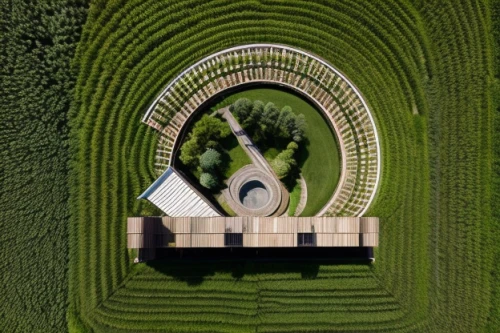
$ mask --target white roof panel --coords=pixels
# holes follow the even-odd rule
[[[215,208],[210,205],[207,199],[198,192],[170,166],[139,198],[148,200],[169,216],[176,217],[211,217],[222,216]]]

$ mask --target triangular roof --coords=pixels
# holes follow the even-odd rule
[[[222,216],[210,202],[173,168],[169,167],[145,192],[138,197],[138,199],[146,199],[152,203],[169,216],[176,217],[211,217]]]

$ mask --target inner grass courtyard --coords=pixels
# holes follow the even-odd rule
[[[247,98],[253,101],[259,100],[266,104],[271,101],[279,109],[289,105],[295,114],[303,113],[308,124],[305,133],[306,140],[300,146],[297,156],[297,161],[302,175],[309,189],[314,189],[314,191],[308,191],[306,205],[300,216],[314,216],[328,201],[335,191],[340,175],[341,159],[335,135],[318,108],[304,98],[294,92],[276,87],[260,87],[245,88],[241,90],[222,97],[209,107],[210,113],[231,104],[241,98]],[[233,143],[228,150],[231,160],[227,177],[231,176],[239,168],[249,163],[248,159],[243,153],[241,147]],[[272,147],[260,147],[264,156],[270,161],[277,156],[280,151],[285,149],[287,142],[281,142],[273,142]],[[291,188],[291,206],[296,206],[300,192],[298,185]],[[231,137],[225,140],[235,140]]]

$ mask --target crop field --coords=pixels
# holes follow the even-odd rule
[[[381,1],[359,4],[355,2],[315,3],[290,2],[218,1],[203,3],[192,1],[169,3],[129,1],[91,7],[77,56],[79,75],[71,118],[73,159],[70,282],[70,325],[86,327],[99,331],[160,329],[174,331],[288,331],[313,330],[470,331],[488,324],[490,308],[492,253],[488,248],[492,223],[489,186],[491,103],[487,87],[492,64],[485,49],[493,47],[484,32],[488,29],[488,10],[485,5],[465,3],[461,5],[442,4],[415,6],[404,2],[388,3]],[[376,252],[377,262],[372,266],[346,265],[321,265],[315,280],[305,279],[295,271],[263,272],[235,278],[221,267],[205,278],[202,266],[185,267],[166,264],[156,269],[142,265],[130,267],[125,248],[125,216],[141,213],[140,203],[134,199],[153,179],[151,146],[155,135],[139,121],[152,99],[180,70],[203,56],[232,45],[257,42],[273,42],[293,45],[319,54],[345,73],[363,93],[373,111],[381,137],[383,164],[382,183],[369,215],[381,216],[381,246]],[[188,283],[193,276],[203,279],[198,285]]]
[[[58,26],[37,23],[39,9],[21,23],[2,11],[2,21],[37,31],[37,25],[60,29],[73,25],[76,29],[56,39],[68,48],[41,64],[35,51],[24,74],[20,63],[8,62],[6,75],[23,79],[9,85],[0,80],[2,107],[23,112],[2,112],[1,168],[2,214],[0,246],[2,280],[0,326],[14,332],[38,331],[59,332],[67,328],[72,332],[234,332],[498,332],[500,300],[498,249],[500,163],[499,138],[499,57],[500,6],[498,1],[287,1],[256,0],[93,1],[87,12],[75,10],[62,14],[75,3],[62,4],[54,13],[75,18]],[[152,208],[135,198],[155,180],[154,163],[157,133],[140,121],[145,111],[164,86],[186,67],[211,53],[236,45],[260,42],[286,44],[315,53],[343,72],[361,91],[375,118],[381,145],[382,173],[379,191],[367,215],[380,217],[380,241],[374,264],[309,262],[217,262],[173,260],[132,265],[126,246],[126,217],[145,214]],[[2,59],[19,59],[26,49],[0,51]],[[14,35],[11,27],[5,37],[19,41],[27,38],[21,31]],[[56,72],[63,77],[59,83],[44,80]],[[27,46],[50,42],[38,35],[39,43],[26,42]],[[49,60],[62,56],[63,67]],[[17,13],[31,14],[26,8],[16,8]],[[81,34],[77,27],[85,21]]]
[[[66,116],[70,103],[75,80],[70,67],[86,16],[86,6],[84,2],[64,0],[50,3],[40,2],[28,4],[18,1],[12,2],[2,1],[0,5],[1,46],[0,51],[0,281],[0,332],[63,332],[67,326],[66,318],[68,291],[68,277],[69,243],[68,234],[69,212],[68,195],[68,129]]]

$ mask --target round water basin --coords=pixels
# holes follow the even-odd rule
[[[239,198],[242,205],[249,209],[258,209],[264,206],[268,203],[269,199],[269,195],[268,191],[262,182],[257,180],[253,180],[244,184],[240,189],[239,194]]]

